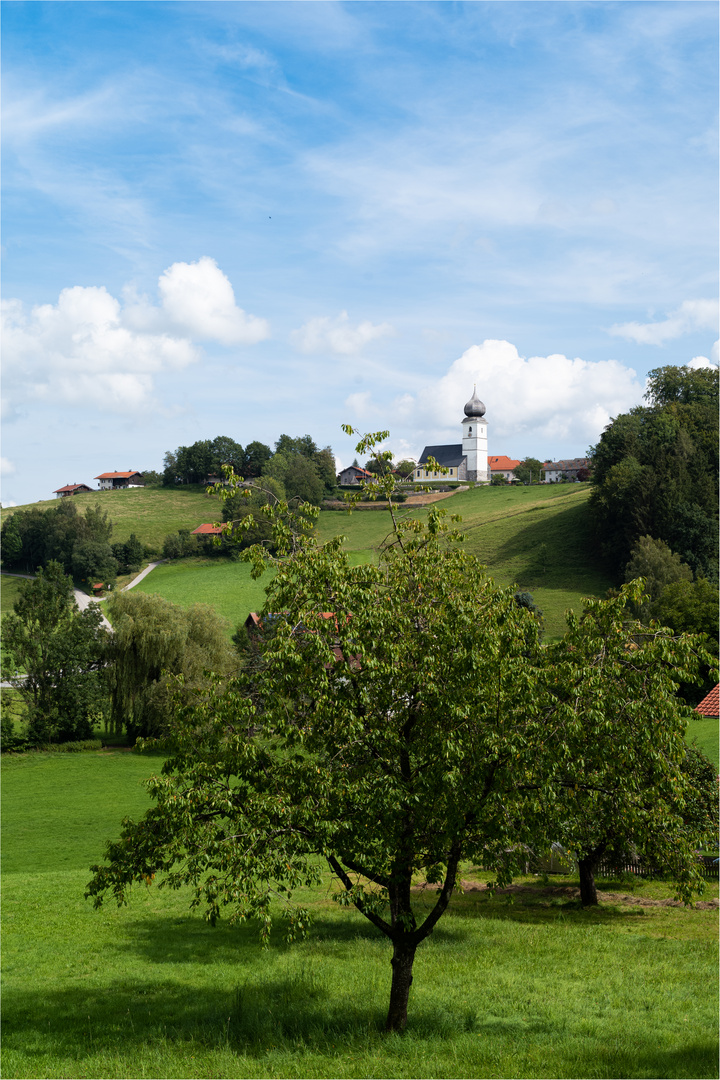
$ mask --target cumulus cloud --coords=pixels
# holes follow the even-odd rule
[[[647,323],[632,322],[614,325],[609,329],[610,334],[645,344],[662,345],[665,341],[678,338],[692,332],[700,330],[717,330],[719,307],[718,300],[701,299],[684,301],[679,308],[669,314],[665,320]]]
[[[374,340],[394,333],[394,328],[387,322],[375,325],[368,321],[363,321],[354,326],[350,324],[347,311],[342,311],[334,320],[329,317],[319,317],[310,320],[297,330],[291,332],[291,340],[303,353],[324,352],[329,351],[339,355],[351,355],[360,353],[367,344]]]
[[[0,476],[5,476],[14,474],[16,470],[13,462],[4,457],[0,457]]]
[[[643,387],[635,371],[614,360],[591,362],[558,354],[523,358],[509,341],[487,340],[466,350],[443,377],[413,394],[405,394],[395,401],[395,417],[405,424],[412,422],[428,441],[458,442],[463,405],[472,396],[473,384],[486,405],[491,453],[533,454],[564,457],[559,448],[573,448],[580,455],[594,442],[612,417],[641,402]]]
[[[214,259],[204,256],[195,263],[176,262],[161,275],[158,284],[164,314],[177,326],[186,330],[201,340],[215,340],[225,345],[257,343],[269,336],[269,323],[264,319],[249,315],[236,305],[234,292],[230,281],[217,265]]]
[[[147,407],[152,400],[155,374],[180,371],[200,358],[201,351],[192,338],[211,339],[223,344],[252,343],[268,335],[266,320],[252,318],[236,306],[231,284],[213,260],[205,257],[195,264],[175,263],[159,278],[160,305],[155,305],[127,290],[124,306],[102,286],[74,286],[62,290],[56,304],[37,305],[27,312],[20,300],[12,299],[2,303],[2,327],[6,389],[16,397],[70,404],[86,404],[102,410],[133,413]]]

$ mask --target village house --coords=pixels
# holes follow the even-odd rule
[[[563,479],[574,480],[578,478],[578,472],[582,470],[589,473],[591,467],[589,458],[562,459],[554,462],[545,462],[542,467],[544,476],[544,482],[549,483],[561,481]]]
[[[488,461],[491,478],[502,477],[509,481],[514,481],[514,469],[520,465],[520,460],[516,459],[512,459],[505,455],[489,456]]]
[[[143,475],[138,472],[130,470],[123,472],[107,472],[95,477],[99,482],[98,486],[99,490],[115,490],[123,488],[136,487],[144,487]]]
[[[52,492],[59,498],[70,496],[80,493],[87,492],[91,492],[92,490],[89,486],[83,483],[76,483],[74,484],[68,484]]]
[[[340,486],[358,485],[363,481],[368,481],[373,479],[373,474],[361,467],[351,465],[341,471],[337,478]]]

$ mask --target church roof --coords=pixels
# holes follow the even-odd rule
[[[484,404],[477,396],[475,387],[474,386],[472,398],[468,401],[464,407],[465,415],[470,418],[480,418],[484,416],[486,410]]]
[[[428,457],[432,456],[438,463],[441,467],[457,467],[461,464],[465,457],[463,450],[462,443],[454,444],[426,446],[419,460],[418,465],[424,465],[427,461]]]

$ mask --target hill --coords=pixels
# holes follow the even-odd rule
[[[124,542],[134,532],[143,543],[157,551],[161,551],[164,537],[181,529],[194,529],[198,524],[222,519],[222,509],[220,501],[216,496],[207,494],[203,485],[184,485],[173,488],[149,487],[77,494],[72,497],[80,513],[84,513],[87,506],[100,506],[114,524],[112,542]],[[17,510],[51,510],[58,504],[58,500],[46,500],[2,510],[2,521]]]
[[[610,584],[593,558],[585,507],[589,492],[586,485],[553,485],[527,488],[478,488],[458,493],[443,502],[445,510],[462,515],[467,549],[478,556],[497,580],[530,591],[544,613],[548,638],[559,637],[565,630],[565,611],[569,608],[580,609],[584,595],[603,595]],[[197,600],[210,603],[235,626],[262,603],[264,582],[252,582],[246,565],[223,559],[197,559],[174,562],[159,567],[137,587],[146,592],[158,593],[175,602],[187,605]],[[344,546],[353,560],[364,561],[376,558],[379,546],[390,530],[390,514],[381,510],[362,510],[349,515],[341,512],[321,511],[316,529],[320,543],[340,533],[346,536]],[[407,511],[415,516],[425,516],[427,509]],[[136,523],[138,535],[144,540],[141,523]],[[212,501],[200,505],[210,510]]]
[[[587,514],[588,484],[481,487],[457,492],[440,504],[450,513],[461,515],[467,550],[478,556],[496,580],[530,591],[544,614],[548,638],[558,637],[565,631],[565,612],[569,607],[579,611],[584,595],[603,595],[610,584],[594,556]],[[134,489],[73,496],[81,513],[88,506],[100,505],[114,523],[113,540],[124,541],[133,532],[150,548],[160,551],[165,535],[221,518],[221,502],[216,496],[206,494],[202,486],[188,485],[183,487]],[[222,559],[191,559],[158,568],[137,588],[188,604],[201,599],[214,605],[234,626],[262,603],[262,583],[252,582],[244,564]],[[316,530],[321,543],[338,534],[346,535],[345,549],[360,561],[376,558],[379,546],[390,531],[390,512],[375,509],[353,512],[321,511]],[[427,516],[427,508],[401,511],[416,516]],[[31,504],[45,510],[54,508],[55,501]],[[3,517],[14,510],[5,509]]]

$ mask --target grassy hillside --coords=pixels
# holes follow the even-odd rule
[[[77,495],[72,497],[80,513],[84,513],[86,507],[99,505],[107,513],[114,526],[112,541],[123,542],[134,532],[144,544],[159,550],[166,535],[182,529],[193,529],[200,523],[222,520],[222,505],[216,496],[206,494],[199,484],[173,488],[139,488]],[[42,510],[52,509],[58,503],[55,499],[2,510],[2,521],[16,509],[24,510],[35,508]]]
[[[610,583],[593,556],[586,513],[589,485],[551,485],[531,487],[480,487],[455,494],[440,504],[450,513],[462,515],[467,550],[477,555],[500,584],[515,584],[531,592],[544,613],[547,636],[552,639],[564,633],[566,609],[579,610],[584,595],[603,595]],[[88,504],[105,508],[115,525],[113,540],[124,540],[134,531],[146,545],[159,549],[166,534],[221,518],[221,502],[198,487],[170,489],[154,488],[75,496],[75,501],[81,513]],[[157,569],[138,587],[187,605],[198,599],[214,605],[234,625],[262,603],[263,587],[251,580],[246,566],[224,560],[194,559]],[[340,533],[346,536],[345,548],[356,559],[373,559],[391,526],[389,512],[373,510],[352,513],[322,511],[316,528],[320,542]],[[403,511],[425,517],[427,509]],[[46,509],[54,504],[40,502],[39,507]]]
[[[516,584],[531,592],[544,614],[547,636],[551,638],[561,636],[565,629],[565,612],[570,608],[580,610],[584,596],[602,596],[611,583],[594,556],[586,509],[590,489],[588,484],[526,487],[480,487],[456,494],[440,504],[449,513],[460,515],[466,536],[465,547],[486,565],[490,574],[501,584]],[[346,535],[345,549],[354,552],[368,552],[378,547],[390,530],[390,513],[361,511],[350,516],[337,512],[322,512],[318,525],[318,536],[322,541],[339,534]],[[416,516],[427,516],[427,510],[406,511]]]

